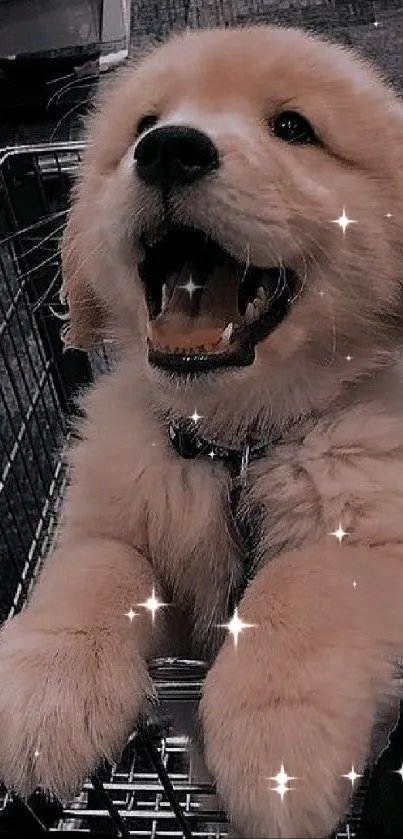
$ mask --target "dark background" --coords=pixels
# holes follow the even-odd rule
[[[163,40],[174,30],[187,27],[196,28],[208,26],[236,26],[250,23],[298,26],[328,35],[341,43],[355,47],[381,67],[397,90],[403,90],[403,0],[131,0],[131,18],[130,55],[134,58],[152,43]],[[19,93],[24,99],[22,110],[4,118],[5,96],[3,98],[0,132],[0,146],[52,139],[75,139],[81,132],[80,108],[75,108],[70,116],[66,112],[80,99],[85,101],[91,94],[94,80],[82,79],[88,73],[88,69],[79,74],[76,85],[72,85],[47,107],[52,96],[61,86],[44,86],[43,96],[45,108],[32,119],[26,119],[35,100],[35,71],[38,79],[46,62],[42,57],[42,63],[31,61],[29,72],[25,70]],[[1,60],[11,51],[10,28],[5,25],[7,10],[29,5],[30,22],[27,49],[34,43],[35,25],[39,30],[47,18],[45,12],[55,6],[69,10],[77,24],[77,30],[71,34],[71,45],[75,47],[76,64],[96,58],[97,12],[100,0],[81,0],[70,3],[65,0],[0,0],[0,94],[1,90]],[[53,76],[62,76],[68,50],[55,49],[51,59]],[[10,72],[10,63],[4,63],[4,72]],[[13,87],[12,94],[13,101],[19,100]],[[59,34],[55,41],[56,49],[60,39]],[[53,18],[49,10],[50,26]]]

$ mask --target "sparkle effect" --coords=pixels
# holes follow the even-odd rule
[[[273,780],[277,782],[277,787],[269,788],[273,791],[275,791],[281,796],[282,802],[286,792],[292,790],[293,788],[287,786],[288,781],[298,779],[294,776],[288,776],[284,769],[284,765],[282,763],[280,771],[276,776],[270,776],[268,780]]]
[[[399,770],[394,770],[395,773],[400,775],[400,776],[403,782],[403,763],[401,767]]]
[[[339,524],[339,526],[337,530],[329,534],[330,535],[335,536],[339,541],[341,543],[343,539],[346,535],[350,535],[345,531],[344,530],[341,524]]]
[[[355,839],[356,835],[356,833],[352,831],[349,824],[346,824],[346,832],[337,834],[337,839]]]
[[[225,628],[233,635],[234,639],[234,647],[237,647],[238,637],[241,631],[246,628],[256,627],[256,624],[250,624],[243,622],[241,618],[238,615],[238,610],[239,609],[235,608],[234,614],[231,620],[228,624],[218,624],[218,626]]]
[[[138,613],[135,613],[131,607],[130,610],[126,613],[124,613],[126,617],[128,617],[130,621],[131,622],[132,622],[134,618]]]
[[[156,598],[154,589],[153,587],[151,597],[149,597],[144,603],[140,603],[136,605],[142,606],[148,610],[152,613],[152,620],[154,624],[156,611],[162,607],[168,606],[170,604],[163,603]]]
[[[357,223],[357,220],[349,219],[346,214],[345,209],[344,207],[343,210],[342,214],[338,219],[332,220],[332,223],[337,223],[343,230],[343,237],[345,234],[346,229],[350,223]]]
[[[187,291],[189,295],[190,299],[191,299],[193,294],[197,289],[202,288],[204,287],[193,283],[193,280],[191,275],[188,281],[185,285],[180,285],[179,288],[181,288]]]
[[[195,407],[194,413],[190,416],[188,418],[192,420],[195,424],[202,418],[202,415],[199,415]]]
[[[353,765],[351,771],[347,774],[340,776],[349,779],[353,787],[356,780],[358,778],[362,777],[362,775],[355,772],[354,767]]]

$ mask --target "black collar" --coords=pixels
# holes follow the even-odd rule
[[[196,432],[196,423],[190,418],[180,418],[169,423],[168,432],[170,441],[177,454],[186,459],[194,459],[202,457],[208,457],[213,461],[217,459],[225,463],[228,467],[232,477],[243,477],[250,462],[264,457],[272,451],[274,447],[283,443],[301,441],[306,433],[315,425],[319,417],[318,413],[312,411],[307,414],[294,419],[279,433],[271,437],[269,441],[263,442],[251,434],[246,438],[242,447],[237,449],[223,446],[207,440]]]
[[[232,477],[243,476],[250,462],[264,457],[273,446],[273,441],[269,444],[255,441],[251,439],[247,440],[240,449],[228,448],[208,441],[200,435],[196,434],[194,422],[190,419],[182,419],[170,422],[168,432],[171,443],[176,452],[183,458],[192,459],[203,457],[208,457],[213,461],[217,459],[223,461],[228,467]]]
[[[213,461],[218,459],[227,465],[233,484],[228,488],[228,509],[235,529],[235,533],[243,547],[242,554],[243,578],[236,591],[231,590],[229,594],[229,607],[231,614],[234,607],[239,600],[249,579],[253,577],[255,571],[254,562],[255,531],[258,526],[253,520],[253,515],[249,518],[239,520],[237,513],[242,490],[249,463],[264,457],[275,447],[291,437],[301,440],[303,436],[301,425],[307,430],[307,421],[315,423],[317,417],[312,413],[309,417],[305,416],[293,421],[281,435],[273,436],[269,442],[260,442],[253,438],[247,439],[241,448],[237,449],[225,447],[207,440],[200,435],[196,433],[196,423],[190,418],[183,418],[169,422],[168,431],[170,442],[177,454],[186,459],[194,459],[202,457],[209,458]]]
[[[249,463],[265,456],[273,446],[274,440],[267,444],[251,439],[246,441],[240,449],[229,448],[211,442],[196,433],[196,423],[190,418],[170,421],[168,432],[170,441],[175,451],[183,458],[192,459],[203,457],[222,461],[228,468],[233,483],[228,489],[228,511],[232,522],[234,537],[241,547],[243,575],[236,591],[230,589],[228,606],[231,613],[245,588],[252,569],[253,559],[254,527],[250,528],[250,523],[239,521],[237,515],[237,511],[244,481]]]

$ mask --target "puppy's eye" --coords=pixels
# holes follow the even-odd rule
[[[318,144],[319,142],[312,127],[305,117],[293,110],[280,112],[271,122],[271,129],[277,138],[293,144]]]
[[[158,119],[157,115],[153,114],[147,114],[142,117],[137,124],[136,129],[136,135],[138,136],[151,128],[158,123]]]

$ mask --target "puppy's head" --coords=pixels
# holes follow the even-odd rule
[[[125,70],[91,120],[89,144],[64,239],[64,288],[70,304],[70,343],[86,347],[111,334],[143,360],[143,371],[168,402],[180,399],[193,407],[196,394],[203,398],[244,400],[252,414],[275,402],[297,412],[336,392],[342,384],[375,367],[396,350],[402,337],[403,125],[403,107],[379,74],[346,50],[296,30],[271,27],[240,30],[212,30],[177,36],[145,57],[137,67]]]

